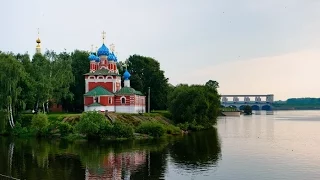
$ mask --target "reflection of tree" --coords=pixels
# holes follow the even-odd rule
[[[0,173],[8,175],[20,179],[80,179],[106,177],[117,177],[133,179],[158,179],[164,176],[166,168],[167,149],[168,145],[172,141],[169,139],[137,140],[133,141],[113,142],[68,142],[60,140],[23,139],[16,139],[12,140],[0,137],[0,144],[2,148],[0,150],[0,162],[6,162],[2,167],[0,164]],[[12,165],[10,171],[10,161]]]
[[[209,130],[195,133],[191,133],[187,135],[177,142],[170,147],[170,154],[174,162],[183,168],[190,168],[197,167],[195,168],[205,167],[209,165],[216,164],[220,158],[221,154],[221,149],[220,142],[218,136],[217,130],[214,128]]]

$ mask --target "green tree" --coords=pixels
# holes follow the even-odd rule
[[[252,115],[252,110],[251,106],[247,105],[244,107],[244,111],[245,115]]]
[[[83,95],[85,92],[85,85],[84,74],[89,72],[90,63],[88,59],[89,54],[87,52],[83,51],[75,50],[71,55],[71,63],[72,73],[74,77],[74,83],[72,83],[70,87],[70,91],[73,95],[73,98],[68,98],[64,99],[63,104],[65,108],[69,111],[76,112],[82,112],[84,107],[84,102]]]
[[[175,87],[169,97],[169,102],[168,100],[169,107],[169,111],[171,112],[173,119],[176,123],[186,123],[201,125],[205,127],[209,127],[216,123],[216,119],[219,113],[220,101],[220,97],[216,88],[219,86],[197,85],[193,85],[189,86],[184,84]]]
[[[23,93],[23,89],[19,86],[19,82],[24,80],[26,75],[25,70],[21,63],[11,54],[1,53],[0,51],[0,105],[0,109],[6,112],[8,119],[9,125],[13,128],[15,124],[14,122],[14,118],[18,113],[15,107],[20,106],[24,106],[24,102],[18,97]]]
[[[50,93],[52,92],[52,88],[51,75],[51,67],[50,62],[46,57],[41,54],[38,53],[33,56],[32,63],[32,68],[31,77],[32,77],[34,81],[36,104],[36,110],[38,110],[39,106],[43,108],[43,111],[45,111],[45,105],[48,101],[50,98]]]
[[[128,70],[131,75],[130,82],[131,86],[137,90],[142,91],[146,96],[148,93],[148,88],[150,87],[151,94],[150,99],[150,109],[160,110],[167,109],[167,97],[169,89],[168,78],[165,77],[164,72],[160,68],[159,62],[152,58],[138,55],[132,55],[127,59],[128,65]],[[123,73],[122,69],[120,69],[120,73]]]
[[[74,84],[74,77],[72,71],[72,67],[71,65],[72,61],[71,57],[68,53],[64,52],[63,52],[56,56],[55,56],[54,60],[51,63],[51,77],[50,75],[52,86],[52,92],[51,96],[56,103],[60,103],[64,99],[72,99],[73,95],[70,91],[70,87],[73,82]]]

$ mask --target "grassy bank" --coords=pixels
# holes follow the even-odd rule
[[[36,115],[30,114],[21,114],[16,120],[16,127],[10,131],[10,135],[28,137],[33,136],[55,138],[63,138],[71,140],[78,139],[106,139],[111,140],[118,139],[116,140],[135,138],[157,138],[170,135],[179,135],[184,132],[178,127],[174,125],[170,119],[170,114],[166,111],[152,112],[154,113],[139,114],[109,113],[109,119],[103,113],[94,112],[78,114],[47,114],[49,115],[41,114]]]

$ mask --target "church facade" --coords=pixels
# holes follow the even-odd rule
[[[84,74],[85,82],[84,107],[84,111],[92,111],[128,113],[145,113],[146,97],[141,92],[136,90],[130,86],[130,74],[127,70],[127,68],[125,65],[125,71],[123,75],[119,74],[117,67],[118,60],[114,52],[114,47],[113,45],[109,48],[103,43],[101,47],[95,53],[91,52],[88,58],[90,62],[90,72]],[[122,77],[124,80],[124,85],[125,86],[121,87],[121,83]]]

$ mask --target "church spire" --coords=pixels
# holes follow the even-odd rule
[[[41,41],[39,37],[39,27],[38,29],[38,37],[36,41],[37,45],[36,46],[36,53],[41,53]]]

